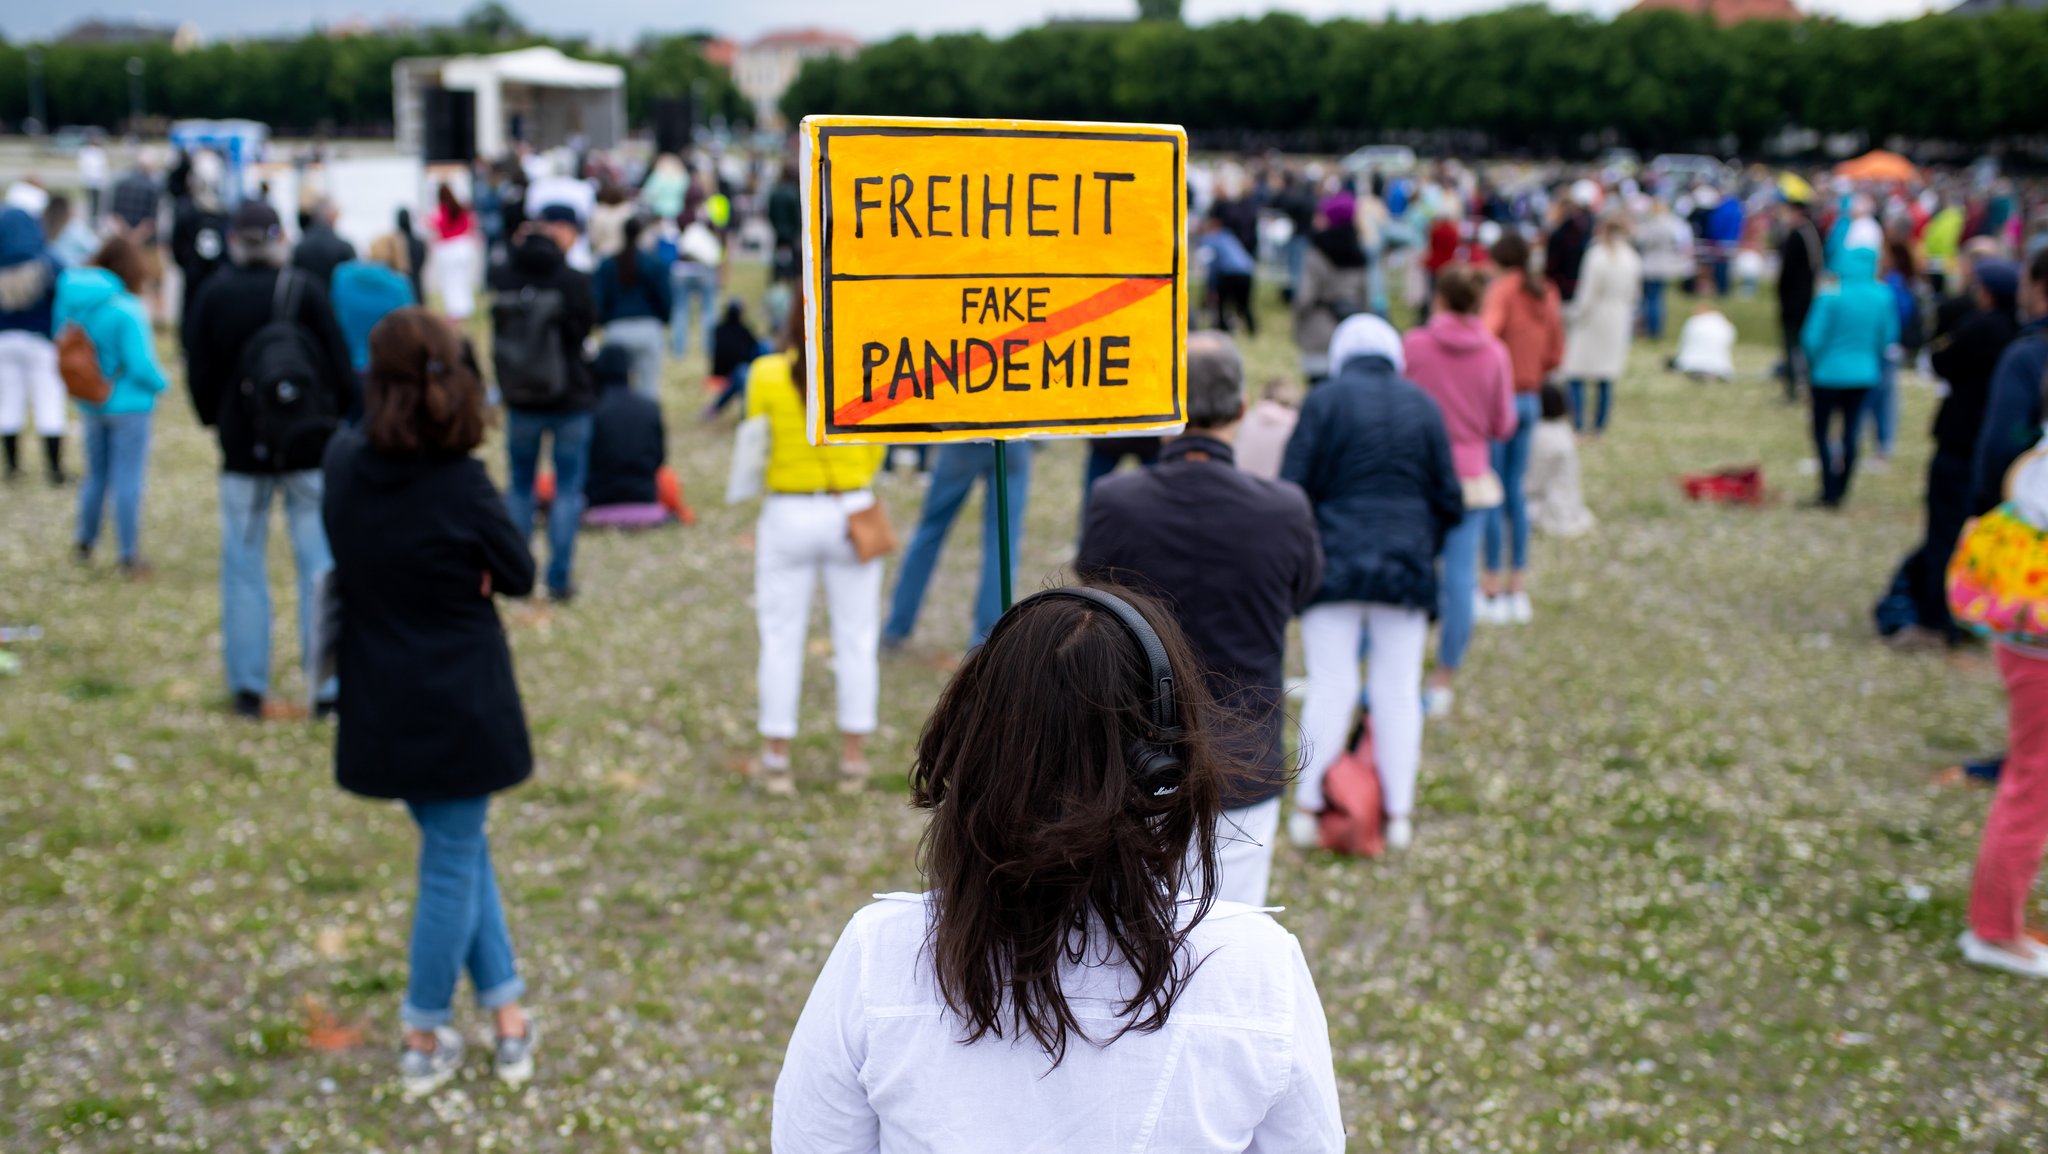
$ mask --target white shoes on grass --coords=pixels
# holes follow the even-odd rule
[[[2018,944],[2029,952],[2024,955],[1990,944],[1971,931],[1965,930],[1958,939],[1958,945],[1966,961],[1974,965],[2020,976],[2036,978],[2048,978],[2048,949],[2032,942],[2023,940]]]
[[[1475,594],[1475,623],[1492,625],[1529,624],[1533,619],[1533,605],[1526,591],[1489,596],[1482,594]]]

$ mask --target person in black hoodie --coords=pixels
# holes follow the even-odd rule
[[[661,503],[661,478],[665,465],[665,429],[659,404],[633,388],[634,350],[607,343],[592,363],[600,390],[594,418],[587,483],[585,487],[586,518],[594,523],[611,521],[608,512],[617,515],[620,526],[646,524],[621,511],[625,506],[653,512]]]
[[[339,416],[357,409],[357,389],[347,347],[324,287],[288,265],[279,217],[267,204],[251,199],[238,208],[226,241],[234,265],[208,279],[184,320],[187,384],[198,419],[216,429],[223,459],[219,487],[222,524],[222,638],[228,685],[236,714],[249,718],[290,714],[295,709],[265,706],[270,676],[270,599],[265,547],[271,505],[281,494],[298,575],[302,654],[310,651],[313,593],[318,578],[332,565],[328,545],[320,524],[321,455]],[[324,403],[278,427],[266,418],[255,394],[244,388],[257,364],[249,352],[262,339],[266,374],[274,367],[308,375],[307,388],[325,391]],[[314,688],[315,709],[330,709],[335,687],[325,683]],[[263,335],[277,321],[290,336],[288,346]],[[272,444],[265,426],[291,434],[287,443]]]
[[[553,204],[519,229],[506,264],[494,272],[491,286],[502,299],[494,305],[494,323],[504,298],[528,289],[559,294],[561,310],[555,320],[567,384],[559,399],[543,406],[507,404],[506,439],[510,478],[506,501],[516,526],[530,535],[536,515],[535,487],[543,436],[551,438],[556,490],[548,521],[549,552],[546,585],[552,599],[565,602],[573,597],[572,569],[575,540],[584,501],[597,390],[584,350],[596,320],[591,277],[568,266],[565,255],[580,236],[577,214],[567,205]]]
[[[340,624],[335,657],[348,691],[340,700],[334,763],[339,786],[362,797],[403,800],[423,836],[407,989],[400,1015],[407,1032],[399,1070],[405,1092],[415,1095],[435,1090],[460,1068],[464,1039],[449,1024],[458,978],[467,969],[479,1004],[496,1018],[496,1073],[506,1082],[523,1082],[532,1072],[533,1031],[519,1002],[524,990],[507,930],[485,828],[490,795],[523,782],[533,771],[530,741],[505,634],[493,604],[493,595],[524,596],[534,586],[535,562],[473,450],[482,442],[487,412],[474,358],[448,324],[414,306],[392,312],[372,330],[365,426],[336,436],[326,453],[323,517],[333,548]]]
[[[222,163],[210,152],[191,153],[181,166],[185,174],[181,191],[174,191],[173,222],[169,245],[171,256],[182,277],[181,320],[188,318],[205,282],[228,264],[227,236],[230,222],[217,188]]]

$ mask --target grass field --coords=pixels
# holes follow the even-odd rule
[[[0,1142],[5,1151],[765,1151],[772,1086],[787,1033],[840,926],[875,890],[914,888],[918,817],[905,806],[905,757],[967,627],[980,516],[971,508],[957,527],[913,654],[887,659],[875,788],[850,800],[831,791],[830,682],[821,639],[811,650],[795,801],[750,793],[736,773],[752,746],[751,516],[719,504],[730,427],[700,428],[696,360],[668,380],[669,446],[702,519],[695,528],[642,537],[584,536],[573,608],[507,612],[540,766],[495,809],[496,858],[543,1037],[540,1078],[521,1094],[500,1090],[479,1054],[452,1088],[417,1104],[399,1100],[393,1074],[416,836],[400,809],[343,796],[331,782],[330,731],[307,723],[246,724],[228,716],[218,654],[216,451],[176,391],[160,410],[144,534],[157,578],[138,586],[68,561],[72,494],[29,481],[0,492],[0,621],[46,627],[0,692]],[[1805,421],[1762,380],[1774,335],[1756,307],[1739,309],[1746,381],[1702,387],[1660,371],[1663,353],[1644,346],[1619,396],[1615,429],[1583,454],[1595,535],[1535,546],[1536,624],[1480,631],[1454,716],[1429,726],[1415,849],[1372,864],[1278,850],[1274,899],[1305,947],[1327,1008],[1353,1150],[2038,1150],[2048,1146],[2048,1044],[2042,987],[1965,970],[1954,952],[1985,793],[1930,791],[1929,769],[2002,743],[2001,693],[1985,659],[1895,656],[1871,640],[1867,608],[1916,533],[1930,391],[1909,388],[1899,462],[1889,474],[1864,476],[1841,516],[1795,511]],[[1071,554],[1082,454],[1055,444],[1038,458],[1023,565],[1026,588],[1051,580]],[[1761,460],[1775,499],[1762,511],[1690,505],[1672,481],[1681,470]],[[1249,348],[1254,382],[1291,371],[1291,350],[1277,322]],[[914,520],[920,492],[901,479],[882,488],[899,526]],[[274,532],[271,576],[289,610],[289,556]],[[293,617],[277,620],[277,665],[297,662]]]

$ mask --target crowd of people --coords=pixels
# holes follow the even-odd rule
[[[192,408],[219,440],[221,643],[232,710],[252,719],[301,713],[271,694],[270,508],[281,503],[294,558],[309,710],[336,720],[336,776],[350,793],[405,802],[422,839],[399,1078],[414,1095],[442,1086],[464,1061],[451,1007],[464,971],[494,1023],[494,1069],[510,1083],[533,1076],[536,1039],[487,837],[489,798],[533,773],[526,721],[496,599],[575,600],[578,529],[687,521],[659,407],[665,362],[697,346],[722,387],[706,418],[739,399],[759,446],[754,564],[759,747],[748,774],[765,795],[789,796],[813,596],[823,583],[837,696],[838,788],[867,789],[885,653],[910,643],[949,529],[981,484],[983,561],[968,650],[917,743],[912,799],[929,812],[926,895],[887,895],[851,920],[796,1026],[775,1101],[777,1150],[872,1148],[879,1133],[935,1143],[998,1115],[1030,1128],[1061,1116],[1078,1149],[1114,1138],[1202,1150],[1341,1150],[1334,1070],[1313,981],[1297,943],[1263,914],[1277,839],[1322,845],[1332,768],[1368,734],[1387,849],[1413,844],[1425,721],[1450,717],[1476,626],[1532,624],[1531,530],[1572,538],[1593,528],[1579,482],[1579,445],[1612,429],[1636,339],[1666,333],[1674,285],[1693,290],[1671,367],[1701,380],[1732,378],[1735,327],[1714,303],[1776,272],[1786,397],[1809,401],[1821,507],[1847,501],[1867,414],[1882,460],[1896,444],[1898,376],[1919,356],[1945,387],[1927,486],[1927,531],[1877,615],[1898,644],[1962,644],[1981,614],[1951,615],[1951,557],[1970,517],[1994,512],[2048,533],[2041,438],[2048,247],[2009,188],[1829,186],[1733,173],[1694,182],[1596,172],[1509,188],[1456,163],[1414,177],[1227,163],[1193,181],[1192,243],[1205,289],[1187,345],[1187,429],[1170,439],[1105,439],[1089,446],[1073,585],[1005,607],[1035,471],[1031,443],[951,444],[912,456],[930,475],[885,611],[892,534],[874,491],[888,448],[811,445],[805,433],[805,316],[795,279],[802,213],[791,169],[736,184],[714,163],[660,155],[635,172],[594,157],[567,173],[512,157],[438,188],[422,231],[404,217],[358,255],[328,201],[309,199],[293,229],[203,152],[182,159],[165,186],[142,164],[79,219],[59,197],[14,196],[0,213],[0,421],[10,479],[31,405],[50,481],[64,482],[65,391],[78,395],[86,460],[74,545],[90,563],[111,494],[121,569],[147,574],[139,535],[153,408],[169,381],[151,329],[161,249],[179,270],[177,331]],[[2027,709],[2048,682],[2048,640],[2033,628],[2001,636],[2014,718],[1961,947],[1971,962],[2048,977],[2019,917],[2048,833],[2048,733]],[[1278,280],[1301,373],[1252,397],[1234,330],[1254,335],[1264,280]],[[765,222],[767,343],[723,287],[740,224]],[[1071,1116],[1056,1105],[1093,1084],[1152,1108]],[[1306,678],[1292,747],[1285,675],[1289,629],[1298,620]],[[501,494],[476,456],[494,409],[503,416],[507,483]],[[1988,584],[2013,549],[1970,552]],[[488,312],[491,374],[468,338]],[[107,386],[88,400],[72,382],[90,367]],[[539,565],[529,544],[544,515],[549,554]]]

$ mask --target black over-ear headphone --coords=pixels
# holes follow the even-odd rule
[[[1036,601],[1057,597],[1085,601],[1108,611],[1141,648],[1148,666],[1148,683],[1153,690],[1147,718],[1152,732],[1129,742],[1125,748],[1134,783],[1144,794],[1159,796],[1173,792],[1181,784],[1185,767],[1175,747],[1185,734],[1180,726],[1174,690],[1175,678],[1165,649],[1149,622],[1130,603],[1113,594],[1093,588],[1076,586],[1049,590],[1032,595],[1012,606],[1011,614]]]

